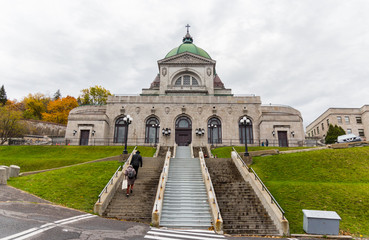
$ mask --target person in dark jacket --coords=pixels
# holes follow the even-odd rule
[[[131,160],[131,164],[135,170],[136,171],[136,175],[135,178],[137,179],[138,172],[139,166],[142,167],[142,158],[139,151],[137,150],[135,154],[133,155]]]

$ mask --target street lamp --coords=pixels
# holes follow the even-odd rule
[[[217,126],[216,124],[210,124],[209,123],[208,128],[210,128],[210,133],[211,143],[211,147],[213,147],[213,129],[218,127]]]
[[[249,118],[248,120],[248,118],[244,116],[245,117],[241,118],[240,123],[243,127],[244,125],[245,133],[245,151],[244,156],[249,156],[247,145],[247,133],[246,129],[248,124],[249,126],[251,122]]]
[[[154,141],[155,145],[154,146],[158,145],[157,144],[157,129],[160,128],[160,124],[159,124],[155,123],[157,124],[152,124],[152,127],[155,128],[155,140]]]
[[[128,130],[129,124],[131,124],[133,119],[132,119],[130,115],[128,115],[123,118],[123,123],[124,123],[126,127],[125,136],[125,147],[123,153],[124,154],[128,154],[127,147]]]
[[[162,131],[163,136],[169,136],[171,133],[171,129],[169,128],[163,128]]]
[[[195,131],[196,135],[199,136],[203,136],[205,132],[204,128],[200,129],[202,128],[196,128]]]

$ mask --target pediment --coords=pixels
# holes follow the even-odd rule
[[[199,56],[198,55],[187,52],[186,52],[170,57],[171,58],[166,58],[158,61],[158,64],[192,64],[190,65],[197,64],[201,64],[199,65],[208,64],[215,64],[215,61],[210,59]]]

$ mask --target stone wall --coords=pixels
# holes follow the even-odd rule
[[[64,137],[66,132],[66,125],[48,122],[33,120],[22,120],[22,123],[26,126],[26,130],[25,135],[29,135],[50,136]]]

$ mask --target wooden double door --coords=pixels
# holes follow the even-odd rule
[[[191,133],[192,135],[191,129],[187,129],[187,130],[182,129],[178,130],[176,128],[175,136],[175,140],[178,146],[186,146],[190,144],[192,140],[192,138]]]
[[[189,117],[185,116],[181,116],[176,120],[175,137],[175,142],[176,142],[178,146],[185,146],[189,145],[192,141],[192,122]]]
[[[278,137],[279,147],[288,147],[288,144],[287,131],[278,131]]]
[[[89,143],[90,130],[81,130],[80,135],[80,145],[88,145]]]

